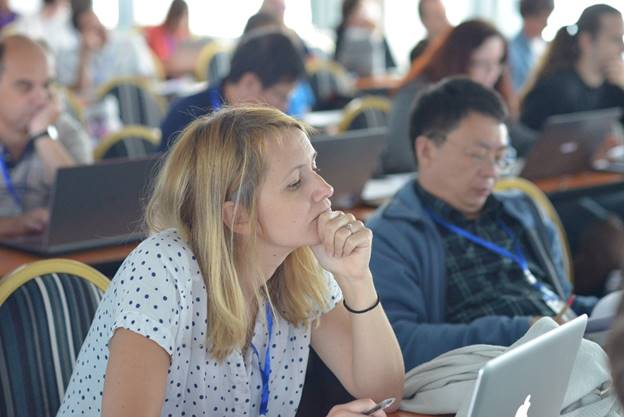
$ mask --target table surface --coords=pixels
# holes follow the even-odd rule
[[[564,191],[582,188],[602,186],[624,181],[624,176],[620,174],[593,172],[586,172],[580,174],[550,179],[540,180],[535,182],[542,191],[547,192]],[[97,265],[112,262],[120,262],[135,248],[138,243],[131,243],[122,245],[112,246],[60,255],[63,258],[77,260],[90,265]],[[16,250],[0,247],[0,278],[23,264],[43,259],[43,257]],[[358,207],[347,211],[353,213],[358,219],[364,219],[373,212],[374,208],[368,207]]]

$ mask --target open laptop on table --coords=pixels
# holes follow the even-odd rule
[[[331,199],[334,206],[338,208],[350,208],[361,202],[361,194],[365,184],[372,176],[376,169],[381,152],[385,145],[387,128],[372,128],[370,129],[354,130],[331,136],[320,135],[312,137],[312,144],[318,154],[316,160],[317,165],[320,170],[320,174],[334,189],[334,194]]]
[[[540,134],[528,155],[524,166],[519,175],[531,180],[555,177],[568,174],[572,174],[595,169],[593,162],[596,152],[612,132],[613,126],[618,123],[622,113],[620,107],[600,110],[551,116],[547,119],[544,129]]]
[[[92,165],[85,165],[59,169],[56,178],[49,204],[50,217],[48,226],[42,234],[0,239],[1,245],[42,255],[54,255],[67,252],[125,243],[142,239],[145,235],[142,225],[144,206],[148,197],[150,182],[154,174],[157,157],[136,159],[124,159],[105,161]]]
[[[559,416],[574,364],[587,323],[587,316],[583,315],[565,324],[521,345],[516,347],[489,361],[479,372],[467,417],[522,417],[533,416],[546,417]]]

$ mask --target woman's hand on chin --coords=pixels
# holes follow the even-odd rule
[[[331,272],[339,282],[344,279],[353,280],[365,280],[370,278],[369,262],[371,254],[372,232],[351,214],[346,214],[340,211],[327,211],[319,216],[318,223],[319,244],[311,247],[314,253],[322,267]]]

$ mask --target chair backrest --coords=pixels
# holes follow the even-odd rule
[[[75,93],[68,88],[64,87],[60,87],[59,90],[60,97],[66,111],[77,121],[81,124],[84,125],[86,121],[85,113],[85,109],[83,105],[78,98]]]
[[[114,132],[103,138],[94,150],[94,159],[98,160],[120,158],[139,158],[154,154],[159,151],[160,139],[160,130],[143,126],[133,125],[135,126],[126,126],[118,131]]]
[[[77,355],[90,327],[98,305],[109,282],[106,277],[91,267],[76,261],[57,259],[51,259],[32,263],[21,267],[0,280],[0,388],[0,416],[27,416],[52,417],[56,415],[74,367]]]
[[[213,84],[229,74],[232,49],[231,47],[220,41],[215,40],[208,43],[203,47],[198,56],[195,71],[195,76],[198,81],[205,81],[209,84]]]
[[[338,132],[343,132],[349,130],[353,130],[388,126],[388,116],[390,111],[391,103],[390,99],[380,96],[366,96],[353,99],[344,109],[342,117],[338,127]]]
[[[103,99],[107,96],[112,95],[117,101],[119,112],[119,116],[123,125],[141,125],[153,127],[159,127],[166,110],[166,102],[164,98],[153,91],[149,84],[148,80],[138,77],[120,77],[112,80],[98,89],[96,93],[96,98],[98,101]]]
[[[535,184],[528,180],[517,177],[500,178],[495,187],[495,191],[518,190],[530,197],[545,216],[549,218],[556,228],[562,245],[562,249],[564,260],[564,266],[566,274],[570,281],[573,282],[573,274],[572,259],[569,244],[565,230],[557,212],[548,198]]]
[[[344,97],[351,97],[353,94],[353,89],[354,81],[343,67],[339,64],[333,61],[318,59],[313,59],[306,62],[306,71],[308,79],[316,100],[317,106],[326,109],[330,108],[332,102]]]

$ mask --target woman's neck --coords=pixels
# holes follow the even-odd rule
[[[274,247],[268,247],[258,242],[253,253],[249,250],[242,248],[238,252],[245,255],[239,257],[239,261],[236,266],[237,271],[246,299],[250,299],[254,298],[260,288],[272,277],[291,251],[280,250]]]
[[[605,78],[600,69],[596,67],[596,63],[591,61],[589,58],[580,58],[576,65],[576,70],[580,77],[585,83],[591,87],[599,87],[605,82]]]

